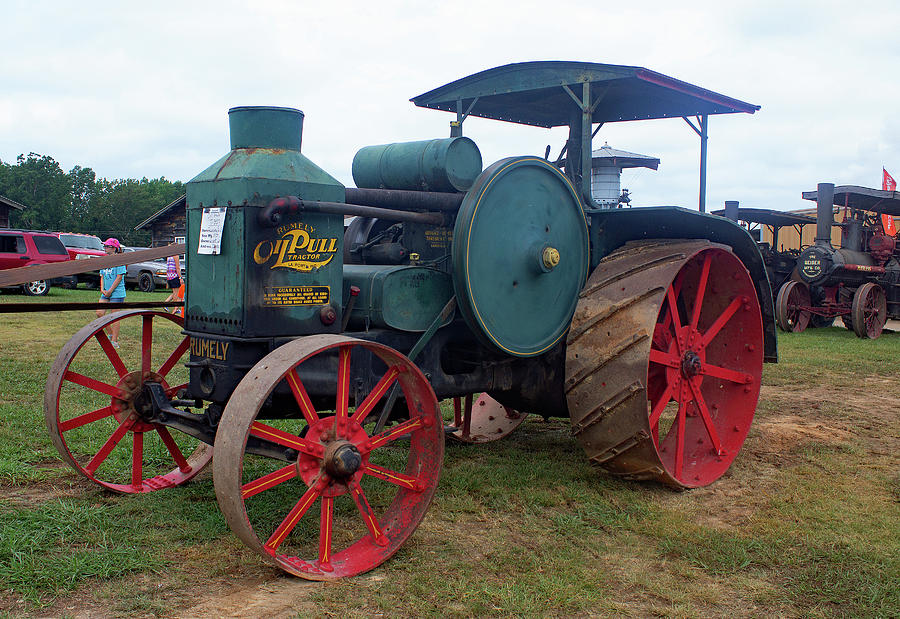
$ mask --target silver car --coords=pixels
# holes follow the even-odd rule
[[[167,285],[167,268],[165,259],[159,259],[126,265],[125,286],[133,286],[142,292],[153,292],[157,287],[165,289]],[[127,247],[123,246],[123,252],[131,252],[139,250],[150,249],[146,247]],[[181,277],[184,278],[185,270],[183,266],[181,268]]]

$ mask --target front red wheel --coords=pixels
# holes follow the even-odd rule
[[[145,493],[182,484],[197,475],[212,457],[212,447],[186,435],[171,432],[164,426],[143,420],[134,405],[147,382],[157,382],[171,399],[187,384],[187,370],[180,364],[189,347],[189,339],[181,333],[183,320],[163,311],[133,310],[113,313],[93,321],[77,332],[63,348],[54,363],[47,380],[44,399],[45,421],[52,441],[65,461],[81,474],[107,489],[123,493]],[[118,342],[114,342],[108,333],[118,326]]]
[[[315,581],[352,576],[373,569],[395,553],[423,519],[436,488],[443,455],[443,425],[434,393],[423,374],[405,356],[383,345],[340,336],[323,335],[300,338],[278,348],[254,366],[236,388],[224,412],[215,440],[214,483],[219,504],[232,530],[253,550],[292,574]],[[375,420],[395,384],[403,396],[392,410],[391,423],[377,433]],[[315,406],[309,393],[321,393],[323,384],[334,397],[328,399],[328,413]],[[361,389],[362,379],[375,369],[380,377],[366,394]]]

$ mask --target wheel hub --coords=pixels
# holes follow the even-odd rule
[[[700,374],[702,370],[702,364],[700,356],[695,352],[690,350],[685,352],[681,361],[681,373],[686,378],[691,378]]]
[[[326,448],[323,461],[325,471],[333,478],[344,479],[349,478],[358,471],[362,464],[362,457],[357,447],[348,441],[340,440],[330,443]]]
[[[129,373],[122,376],[116,385],[120,391],[119,397],[112,398],[111,404],[115,417],[120,423],[129,416],[134,415],[141,419],[131,428],[135,432],[146,432],[152,430],[155,426],[146,421],[152,412],[152,407],[150,403],[150,398],[143,395],[144,385],[148,382],[156,382],[162,385],[164,389],[168,389],[168,385],[162,376],[154,372],[142,372],[138,370]]]

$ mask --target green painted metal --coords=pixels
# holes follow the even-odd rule
[[[542,159],[531,157],[515,157],[501,160],[486,169],[465,198],[458,214],[452,242],[453,279],[461,313],[474,333],[489,345],[514,356],[527,357],[542,354],[558,343],[567,330],[588,271],[589,253],[587,228],[580,202],[571,184],[556,168]],[[558,264],[553,264],[551,249],[558,253]]]
[[[350,316],[350,327],[366,329],[370,326],[388,328],[409,332],[425,332],[453,295],[453,287],[450,277],[447,273],[424,267],[410,266],[344,265],[344,289],[348,290],[351,285],[359,287],[360,292]]]
[[[229,111],[233,150],[186,184],[188,265],[186,303],[186,330],[243,337],[286,336],[339,331],[342,302],[342,271],[343,223],[341,215],[311,214],[287,214],[278,227],[265,227],[258,222],[259,211],[277,196],[300,195],[307,199],[343,202],[345,187],[299,152],[303,115],[298,109],[264,107],[240,107]],[[220,255],[197,254],[203,208],[227,206]],[[324,325],[320,317],[323,305],[330,305],[339,317],[330,325]]]
[[[777,348],[773,299],[765,265],[755,240],[738,224],[726,219],[676,207],[643,207],[627,209],[607,209],[595,211],[590,214],[591,256],[591,271],[606,256],[629,241],[656,239],[706,239],[729,246],[743,263],[754,282],[762,314],[764,334],[764,354],[766,362],[777,362]]]
[[[581,85],[588,82],[591,89],[591,99],[598,102],[591,112],[592,122],[596,123],[732,113],[754,113],[759,107],[641,67],[580,62],[539,61],[510,64],[475,73],[410,99],[417,106],[475,116],[544,127],[569,125],[572,111],[582,96]]]
[[[368,146],[359,150],[354,157],[352,167],[353,180],[359,188],[377,188],[447,192],[465,191],[469,189],[482,170],[482,158],[477,145],[467,137],[451,138]]]

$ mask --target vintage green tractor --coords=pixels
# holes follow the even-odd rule
[[[303,113],[288,108],[240,107],[229,111],[232,150],[187,184],[187,294],[184,322],[168,313],[142,310],[116,313],[88,325],[63,348],[48,379],[44,410],[52,438],[65,460],[86,477],[116,492],[139,493],[180,485],[212,460],[216,496],[230,527],[250,548],[292,574],[317,580],[356,575],[381,564],[415,531],[435,493],[447,435],[475,442],[504,436],[527,414],[571,418],[572,429],[591,461],[614,475],[686,488],[709,484],[724,474],[740,449],[754,417],[764,360],[776,360],[772,300],[766,270],[754,240],[732,221],[674,207],[605,209],[592,202],[588,177],[593,125],[610,121],[697,116],[703,138],[711,114],[755,111],[759,108],[638,67],[562,62],[535,62],[502,66],[454,82],[412,99],[419,106],[458,112],[449,138],[363,148],[353,160],[354,188],[346,188],[300,153]],[[539,156],[509,157],[483,168],[478,148],[461,130],[468,115],[545,127],[569,126],[565,155],[555,162]],[[113,322],[122,322],[122,349],[113,348],[104,330]],[[456,398],[456,412],[442,411],[439,400]]]

